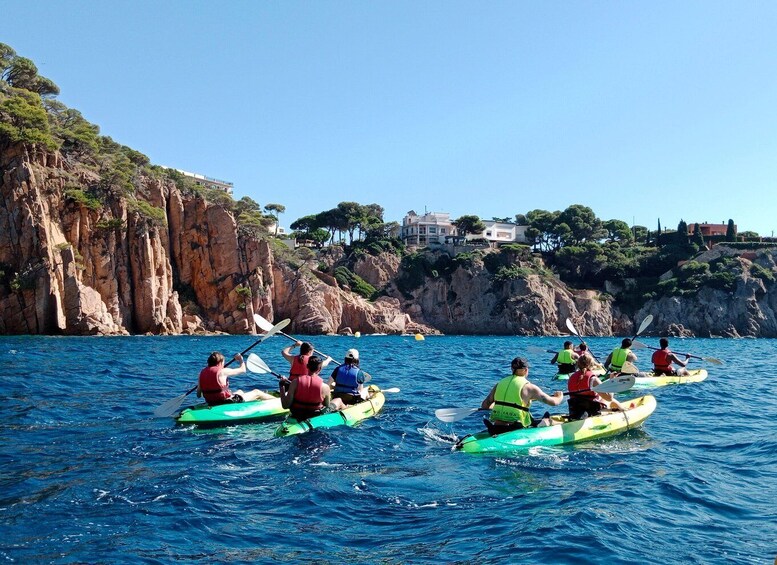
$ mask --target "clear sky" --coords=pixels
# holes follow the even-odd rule
[[[287,207],[280,224],[351,201],[383,205],[386,219],[399,221],[409,209],[474,214],[487,219],[540,209],[561,210],[574,203],[590,206],[602,220],[617,218],[637,225],[675,227],[680,220],[716,223],[734,219],[740,229],[771,235],[777,222],[777,1],[638,2],[278,1],[78,1],[0,0],[3,23],[0,40],[37,63],[40,73],[61,86],[59,99],[101,127],[101,132],[148,155],[152,162],[233,181],[236,199],[247,194],[261,204],[280,203]]]

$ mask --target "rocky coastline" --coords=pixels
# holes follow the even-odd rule
[[[565,320],[570,317],[584,335],[628,335],[645,315],[654,314],[653,333],[684,336],[777,337],[777,289],[773,275],[777,270],[777,249],[744,252],[719,245],[693,259],[698,263],[712,263],[726,257],[736,275],[734,287],[726,290],[705,287],[683,296],[668,295],[650,299],[637,309],[628,308],[603,291],[570,288],[553,276],[535,273],[498,283],[480,259],[460,266],[441,276],[427,276],[413,290],[399,289],[403,266],[397,254],[360,255],[352,264],[354,273],[383,292],[375,301],[363,298],[321,269],[316,257],[294,262],[279,260],[274,242],[241,229],[232,212],[198,194],[185,193],[172,179],[139,173],[134,180],[137,194],[149,205],[164,212],[162,219],[144,215],[132,198],[117,193],[97,209],[69,197],[74,187],[86,190],[100,179],[92,169],[55,151],[35,150],[21,143],[0,147],[0,312],[0,334],[102,335],[208,333],[248,334],[257,332],[251,321],[255,312],[269,319],[291,318],[290,330],[297,334],[380,333],[551,335],[566,334]],[[333,264],[347,259],[334,253],[327,258]]]

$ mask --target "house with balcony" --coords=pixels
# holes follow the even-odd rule
[[[420,216],[416,212],[411,210],[406,215],[403,220],[400,232],[400,237],[405,245],[409,247],[423,247],[431,245],[443,244],[447,237],[454,236],[458,233],[450,218],[450,214],[441,212],[427,212]]]
[[[491,220],[481,220],[486,226],[482,233],[474,234],[467,234],[466,238],[468,241],[484,239],[493,247],[497,247],[502,244],[511,243],[527,243],[526,232],[529,226],[514,224],[516,223],[499,222]]]
[[[710,224],[706,222],[698,222],[703,237],[718,236],[726,236],[728,228],[728,223],[714,224]],[[693,235],[695,222],[687,223],[689,235]],[[734,224],[734,234],[738,233],[736,224]]]
[[[210,189],[220,190],[231,195],[234,187],[233,183],[228,181],[218,179],[197,173],[193,173],[178,169],[173,169],[176,171],[189,178],[193,179],[196,184]]]

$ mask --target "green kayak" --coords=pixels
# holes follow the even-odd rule
[[[214,427],[255,422],[260,422],[279,418],[288,414],[288,410],[281,406],[280,397],[269,400],[260,400],[247,402],[226,404],[211,407],[206,404],[202,404],[183,410],[176,419],[177,424],[192,425],[203,427]]]
[[[382,409],[385,401],[385,396],[376,385],[370,385],[368,389],[368,395],[367,399],[357,404],[351,405],[341,411],[324,414],[305,420],[299,421],[291,417],[287,418],[275,432],[275,437],[281,437],[303,433],[318,428],[329,428],[344,425],[352,426],[359,422],[376,414]]]
[[[657,403],[653,396],[647,395],[629,401],[629,408],[624,411],[607,411],[598,416],[590,417],[583,420],[569,421],[566,415],[554,415],[550,426],[516,430],[492,436],[486,431],[463,437],[457,444],[457,448],[469,453],[483,453],[506,454],[526,451],[534,447],[571,444],[618,434],[638,426],[654,412]]]

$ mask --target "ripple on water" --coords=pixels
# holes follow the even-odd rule
[[[773,559],[777,540],[773,503],[777,498],[777,405],[770,401],[771,381],[755,377],[757,365],[772,357],[775,340],[683,340],[683,347],[723,359],[752,359],[751,364],[710,367],[710,378],[701,383],[654,390],[659,406],[641,430],[577,446],[535,449],[523,455],[474,456],[450,449],[457,438],[483,429],[478,415],[447,425],[433,418],[436,407],[477,406],[517,353],[530,357],[533,380],[550,391],[555,389],[547,357],[526,352],[529,344],[552,350],[561,343],[557,338],[440,337],[417,343],[412,337],[376,336],[358,342],[364,366],[381,386],[402,388],[388,397],[384,412],[356,427],[325,430],[288,438],[273,438],[277,422],[204,430],[175,426],[171,419],[153,419],[153,408],[191,388],[204,358],[212,351],[235,352],[246,348],[246,336],[112,338],[2,338],[0,364],[24,379],[1,377],[5,401],[0,408],[0,508],[4,525],[3,558],[23,562],[195,561],[296,562],[570,562],[633,563],[760,563]],[[316,336],[314,345],[338,358],[354,345],[353,337]],[[256,349],[274,369],[287,366],[280,354],[281,344],[268,340]],[[248,374],[234,377],[234,386],[274,386],[266,377]],[[614,339],[591,338],[588,345],[599,353],[612,348]],[[728,395],[726,410],[719,409],[722,378]],[[753,394],[766,398],[753,418]]]

